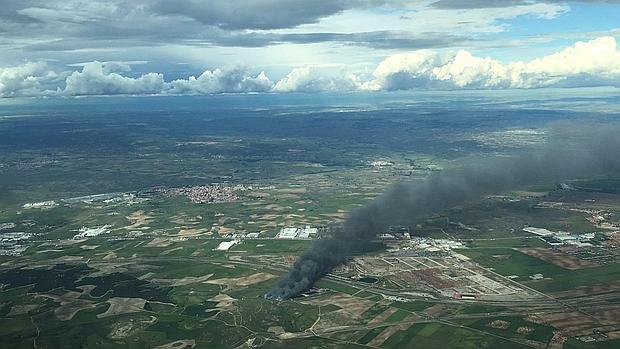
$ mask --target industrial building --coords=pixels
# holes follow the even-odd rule
[[[283,239],[310,239],[314,235],[318,234],[318,229],[310,227],[311,226],[307,226],[303,228],[286,227],[281,229],[279,233],[276,236],[276,238]]]
[[[282,228],[276,237],[280,239],[295,239],[299,233],[300,229],[296,228]]]
[[[480,296],[479,294],[473,293],[462,293],[456,292],[458,293],[454,293],[453,297],[454,299],[467,300],[477,300]]]
[[[523,232],[524,231],[541,236],[551,236],[555,234],[554,232],[543,228],[529,227],[525,227],[527,228],[523,228]]]
[[[240,242],[237,240],[233,240],[231,241],[221,242],[216,249],[216,250],[221,251],[227,251],[234,246]]]

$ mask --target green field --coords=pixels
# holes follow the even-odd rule
[[[438,323],[431,323],[429,324],[416,324],[411,326],[406,330],[398,332],[387,340],[382,347],[389,348],[425,348],[423,349],[440,348],[470,349],[479,348],[528,348],[526,346],[470,330],[462,328],[450,326]]]

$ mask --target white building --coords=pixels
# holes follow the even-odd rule
[[[523,228],[523,232],[524,231],[541,236],[551,236],[555,234],[555,233],[546,229],[542,228],[531,227],[530,227]]]
[[[302,230],[309,235],[313,235],[318,233],[318,228],[313,228],[309,226],[307,226]]]
[[[529,278],[533,280],[542,280],[544,278],[543,274],[538,273],[536,274],[530,275]]]
[[[282,239],[295,239],[298,235],[300,231],[300,229],[296,228],[282,228],[281,230],[276,237]]]
[[[79,233],[74,236],[74,239],[79,239],[83,238],[94,237],[102,234],[106,234],[110,232],[109,228],[111,228],[111,225],[106,225],[101,227],[91,228],[83,227],[79,229]]]
[[[221,242],[216,249],[220,251],[227,251],[234,246],[240,242],[237,240],[231,240],[233,241],[229,241]]]
[[[43,208],[51,208],[57,206],[56,202],[54,200],[50,200],[50,201],[37,202],[33,203],[27,203],[23,205],[23,208],[27,209],[38,208],[42,209]]]

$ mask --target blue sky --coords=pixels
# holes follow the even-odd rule
[[[525,0],[255,0],[202,1],[198,0],[137,0],[129,2],[118,0],[5,0],[0,15],[0,44],[3,53],[0,57],[0,96],[51,94],[66,90],[70,74],[83,72],[80,67],[93,63],[89,75],[77,76],[72,82],[83,84],[70,90],[80,94],[151,93],[174,90],[172,82],[178,79],[176,93],[241,92],[270,92],[280,83],[279,91],[341,89],[385,89],[387,85],[397,88],[513,88],[579,84],[573,76],[560,81],[532,81],[532,74],[550,75],[561,73],[532,65],[518,69],[507,64],[519,61],[528,62],[566,49],[580,42],[588,42],[604,37],[615,39],[620,36],[620,1],[610,0],[576,2]],[[407,84],[374,83],[386,70],[378,70],[382,63],[395,74],[405,72]],[[607,84],[616,72],[615,60],[610,60],[603,76],[589,76],[581,84]],[[596,67],[565,68],[566,72],[577,71],[582,75],[601,70],[600,61]],[[84,85],[84,79],[97,80],[100,84],[94,88]],[[503,67],[489,61],[477,61],[488,57],[503,63]],[[191,76],[199,77],[210,72],[198,83],[191,81]],[[614,46],[610,41],[599,41],[596,45]],[[518,81],[507,81],[507,75],[518,76]],[[474,57],[456,54],[463,49]],[[428,71],[443,66],[442,73]],[[29,77],[37,78],[35,87]],[[231,86],[219,86],[232,80]],[[129,79],[142,79],[137,83]],[[429,49],[435,56],[426,54]]]
[[[618,38],[620,34],[620,5],[604,3],[581,3],[569,2],[570,10],[552,19],[540,19],[533,16],[521,16],[514,19],[501,21],[509,26],[506,31],[498,34],[496,38],[515,39],[547,36],[549,40],[537,44],[533,43],[526,46],[507,49],[500,48],[480,51],[481,54],[488,54],[498,59],[507,60],[528,60],[555,52],[563,48],[571,45],[578,40],[587,40],[602,35],[612,35]]]

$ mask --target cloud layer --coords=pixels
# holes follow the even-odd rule
[[[212,71],[207,70],[198,77],[192,76],[187,79],[180,79],[172,81],[170,88],[168,92],[174,94],[203,94],[228,93],[269,92],[273,87],[273,83],[266,75],[263,71],[253,77],[248,73],[247,68],[241,67],[234,67],[236,68],[223,70],[218,68]]]
[[[219,27],[223,29],[275,29],[295,27],[301,24],[313,23],[324,17],[339,13],[349,9],[383,5],[388,2],[384,0],[314,0],[310,3],[306,0],[228,0],[224,2],[218,1],[183,0],[170,1],[166,0],[145,1],[152,12],[161,15],[180,15],[197,20],[202,23]]]
[[[130,71],[130,67],[126,64],[93,62],[84,65],[82,71],[75,71],[66,78],[66,85],[62,93],[65,95],[110,95],[125,94],[129,95],[154,94],[160,94],[164,89],[165,82],[162,74],[156,73],[149,73],[136,78],[123,76],[119,73]]]
[[[238,0],[216,1],[190,0],[3,0],[0,15],[0,45],[14,50],[28,52],[36,51],[57,52],[89,49],[133,47],[150,47],[174,44],[191,46],[212,45],[222,47],[261,47],[285,44],[332,43],[379,48],[394,48],[411,49],[444,47],[465,43],[475,38],[471,34],[503,31],[505,26],[502,21],[526,15],[549,19],[564,13],[567,9],[563,4],[541,3],[532,0],[508,1],[503,5],[487,6],[476,0],[467,12],[460,11],[465,6],[459,1],[446,0],[435,3],[430,0],[411,1],[403,0]],[[459,21],[454,21],[455,11],[458,12]]]
[[[537,1],[529,0],[438,0],[430,5],[437,8],[450,9],[469,9],[492,8],[496,8],[526,5],[536,2],[557,3],[564,3],[567,1],[561,0],[541,0]],[[618,0],[582,0],[579,2],[588,3],[620,3]]]
[[[50,70],[46,63],[42,62],[30,62],[16,66],[5,68],[0,68],[0,97],[36,96],[56,93],[48,89],[53,87],[54,83],[60,83],[58,74]]]
[[[345,66],[309,66],[296,68],[277,82],[272,81],[264,71],[252,73],[250,68],[241,66],[208,70],[197,76],[166,82],[162,73],[132,74],[130,64],[115,62],[94,62],[83,64],[81,70],[56,72],[43,62],[33,62],[0,69],[0,97],[36,96],[123,95],[183,94],[318,92],[404,90],[420,88],[429,89],[492,89],[597,86],[611,86],[620,87],[620,52],[614,37],[601,37],[588,42],[579,42],[556,53],[526,62],[514,62],[506,63],[487,57],[478,57],[465,50],[448,53],[429,50],[420,50],[393,55],[380,62],[371,74]]]
[[[416,88],[455,89],[463,88],[474,89],[538,88],[545,87],[614,86],[620,87],[620,54],[614,37],[602,37],[588,42],[580,42],[557,53],[527,62],[504,63],[488,57],[483,58],[474,56],[469,51],[461,50],[453,54],[441,54],[435,51],[423,50],[391,56],[379,64],[373,74],[374,79],[363,84],[361,88],[365,90],[400,90]]]
[[[286,76],[277,82],[273,88],[273,92],[325,92],[350,91],[358,89],[360,85],[358,76],[352,73],[348,73],[343,67],[324,67],[309,66],[294,69]]]

